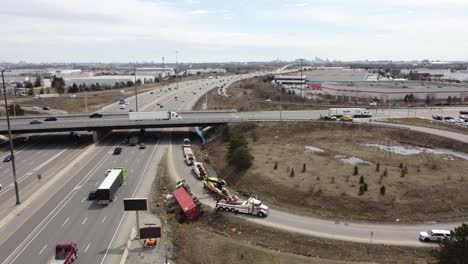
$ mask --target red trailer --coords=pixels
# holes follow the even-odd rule
[[[173,196],[175,197],[177,202],[181,208],[185,216],[190,220],[194,220],[198,218],[201,214],[201,210],[200,210],[199,206],[196,205],[192,198],[189,194],[184,187],[179,187],[173,192]]]

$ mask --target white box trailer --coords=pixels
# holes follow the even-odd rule
[[[194,162],[195,159],[191,147],[183,147],[183,151],[185,160],[186,161],[188,165],[192,166]]]
[[[347,116],[354,118],[365,118],[372,117],[372,114],[367,109],[363,108],[330,108],[329,111],[329,115],[332,116],[338,117]]]
[[[129,120],[133,121],[154,120],[169,120],[176,119],[180,120],[181,118],[176,112],[166,111],[156,111],[154,112],[129,112]]]

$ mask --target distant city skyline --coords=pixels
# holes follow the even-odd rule
[[[16,62],[23,61],[36,63],[67,62],[129,62],[134,61],[159,63],[164,55],[166,64],[175,62],[176,51],[178,51],[178,61],[198,63],[216,62],[271,61],[276,60],[291,61],[298,58],[348,61],[379,60],[408,61],[416,60],[467,61],[468,33],[468,16],[468,0],[396,0],[380,3],[369,0],[317,0],[313,1],[297,0],[218,1],[214,0],[62,0],[19,0],[2,3],[0,18],[3,22],[0,26],[0,61]]]

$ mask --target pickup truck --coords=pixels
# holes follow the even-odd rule
[[[65,244],[60,244],[56,245],[55,252],[55,256],[47,263],[52,264],[70,264],[74,262],[78,256],[77,253],[78,253],[78,249],[76,244],[74,243],[63,243]]]

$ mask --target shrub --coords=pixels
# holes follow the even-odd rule
[[[365,181],[362,186],[363,186],[364,191],[367,192],[368,190],[368,185]]]
[[[276,162],[275,161],[274,170],[277,170],[278,166],[278,163]]]
[[[363,185],[360,185],[359,189],[359,193],[357,194],[362,195],[363,195],[365,191],[364,192],[364,188]]]
[[[304,162],[302,171],[303,173],[306,172],[306,165]]]
[[[385,167],[383,174],[384,177],[387,177],[388,175],[387,167],[386,169]]]
[[[248,169],[252,164],[252,160],[253,162],[254,158],[249,151],[248,148],[242,146],[237,148],[233,151],[231,155],[230,164],[234,166],[237,170],[242,171]]]
[[[402,169],[403,169],[403,163],[400,163],[399,168]]]
[[[376,172],[379,172],[380,170],[380,163],[377,163],[376,166]]]
[[[294,177],[295,176],[294,169],[293,167],[290,174],[290,177]]]
[[[357,165],[355,165],[353,173],[354,177],[355,176],[359,174]]]
[[[385,194],[386,190],[385,186],[382,186],[380,189],[380,193],[383,197]]]
[[[359,183],[362,184],[364,183],[364,178],[365,177],[361,176],[360,177]]]

